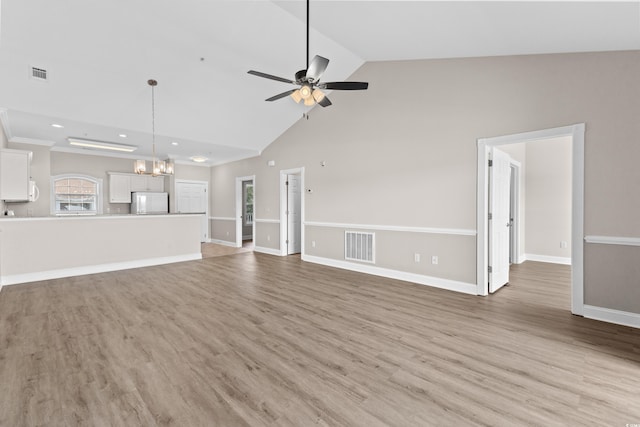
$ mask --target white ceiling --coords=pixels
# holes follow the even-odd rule
[[[146,80],[156,78],[156,138],[158,154],[184,162],[196,154],[208,157],[211,165],[256,155],[300,118],[305,108],[286,98],[269,104],[263,100],[292,87],[246,74],[250,68],[288,78],[305,65],[305,1],[173,0],[2,0],[0,36],[0,106],[2,123],[12,141],[52,143],[56,149],[69,150],[66,137],[74,136],[139,146],[133,157],[151,156],[151,92]],[[606,2],[502,1],[337,1],[311,0],[311,55],[319,54],[332,60],[322,81],[344,80],[366,61],[374,61],[640,49],[640,5],[638,1]],[[50,76],[48,83],[30,79],[30,67],[46,68]],[[66,126],[62,130],[51,127],[52,122]]]

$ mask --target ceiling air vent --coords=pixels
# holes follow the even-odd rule
[[[31,77],[34,79],[42,81],[47,81],[47,70],[42,68],[35,67],[31,67]]]

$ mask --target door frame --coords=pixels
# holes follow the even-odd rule
[[[243,235],[242,231],[243,225],[243,189],[242,183],[245,181],[253,181],[254,195],[254,219],[252,229],[252,239],[255,243],[255,222],[256,200],[256,184],[255,175],[249,175],[251,176],[236,177],[236,197],[235,219],[236,224],[235,239],[235,247],[240,248],[242,247],[242,239]]]
[[[283,170],[280,171],[280,256],[287,256],[287,247],[286,240],[288,224],[286,212],[287,206],[287,200],[288,196],[286,183],[287,175],[300,175],[301,201],[301,257],[304,257],[305,253],[305,177],[305,167],[296,168]]]
[[[510,165],[512,173],[510,196],[511,213],[513,216],[510,233],[510,256],[512,264],[519,264],[521,256],[520,250],[521,230],[520,218],[521,204],[520,196],[521,172],[521,163],[511,158]]]
[[[175,199],[175,210],[178,211],[178,184],[182,183],[187,184],[195,184],[204,185],[205,187],[206,202],[205,205],[205,214],[207,225],[207,236],[205,241],[211,241],[211,226],[209,216],[210,207],[209,206],[210,201],[209,196],[209,182],[207,181],[192,180],[180,179],[175,179],[173,184]]]
[[[572,248],[571,313],[583,316],[584,307],[584,161],[585,123],[580,123],[567,126],[517,134],[478,139],[477,193],[477,295],[488,296],[488,255],[487,251],[488,239],[488,162],[490,148],[494,146],[520,143],[566,136],[572,136]]]

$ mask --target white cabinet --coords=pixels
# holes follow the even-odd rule
[[[142,175],[131,175],[131,192],[139,191],[164,192],[164,177],[157,177]]]
[[[147,177],[147,184],[148,190],[146,191],[159,192],[164,192],[164,177]]]
[[[109,197],[110,203],[131,203],[131,179],[130,175],[126,174],[119,174],[111,173],[109,176]]]
[[[11,201],[29,201],[30,164],[32,153],[28,151],[8,149],[4,149],[0,151],[0,200]]]
[[[161,176],[157,177],[127,173],[109,172],[109,199],[110,203],[131,203],[131,193],[140,191],[149,192],[164,192],[164,177]]]

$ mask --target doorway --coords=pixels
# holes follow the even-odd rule
[[[281,188],[280,226],[280,248],[281,256],[302,253],[304,245],[304,229],[303,225],[304,219],[304,168],[284,170],[280,173]]]
[[[235,247],[240,248],[246,246],[252,249],[255,241],[255,223],[254,218],[255,196],[255,176],[236,177],[236,230]]]
[[[201,229],[201,242],[207,242],[209,234],[208,204],[208,181],[175,180],[176,209],[177,213],[202,214]]]
[[[489,186],[490,182],[489,161],[492,156],[493,148],[499,146],[569,136],[572,141],[572,164],[571,239],[572,246],[571,263],[572,268],[571,289],[571,310],[573,314],[582,315],[584,303],[583,299],[584,291],[583,275],[584,257],[583,251],[584,197],[584,123],[569,126],[525,133],[491,138],[478,139],[477,220],[478,233],[477,240],[477,295],[488,295],[489,291],[492,271],[489,270],[490,248],[489,244],[491,237],[489,222],[490,203],[491,203]]]

